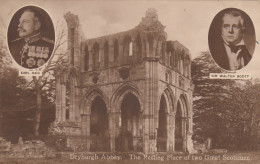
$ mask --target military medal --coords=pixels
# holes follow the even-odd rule
[[[49,51],[49,47],[44,47],[44,53],[43,58],[47,59],[48,57]]]
[[[35,57],[39,58],[41,54],[40,55],[41,51],[41,47],[38,47],[37,45],[36,49],[36,53]]]
[[[28,58],[29,57],[34,57],[35,55],[34,51],[35,53],[35,46],[29,46]]]

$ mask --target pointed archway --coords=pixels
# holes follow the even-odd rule
[[[183,151],[183,133],[182,118],[182,111],[180,101],[178,101],[177,106],[177,110],[175,116],[175,151]]]
[[[135,151],[142,151],[142,142],[141,135],[142,124],[141,117],[140,103],[138,99],[134,94],[130,93],[129,93],[124,96],[124,97],[122,101],[121,108],[121,113],[119,126],[120,128],[120,133],[118,137],[117,138],[117,150],[120,151],[124,152]]]
[[[105,103],[102,98],[101,99],[98,95],[93,101],[91,105],[90,125],[90,137],[91,141],[90,146],[90,151],[109,151],[109,135],[108,118],[107,111]]]
[[[164,95],[162,95],[161,98],[160,102],[159,117],[159,121],[157,133],[157,151],[167,151],[167,107],[166,100]]]

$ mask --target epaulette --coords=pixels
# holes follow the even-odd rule
[[[25,39],[26,42],[31,43],[35,42],[39,40],[40,40],[41,36],[41,35],[42,34],[38,33],[34,35],[26,38]]]
[[[22,38],[18,38],[16,39],[11,41],[10,43],[11,43],[24,39]]]
[[[42,37],[42,41],[43,40],[49,43],[54,44],[54,41],[45,37]]]
[[[30,38],[28,41],[28,43],[32,43],[37,41],[40,40],[40,37],[32,37],[34,38]]]

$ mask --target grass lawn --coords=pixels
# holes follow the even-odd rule
[[[4,158],[0,159],[0,164],[35,164],[33,163],[42,164],[65,164],[70,163],[83,164],[87,163],[88,164],[114,164],[112,163],[121,164],[155,164],[160,163],[167,164],[190,163],[197,163],[202,164],[206,163],[215,164],[221,163],[222,164],[228,163],[235,164],[245,163],[252,164],[260,164],[260,151],[255,152],[229,152],[225,154],[214,154],[192,155],[170,154],[159,154],[147,155],[145,156],[141,154],[132,154],[132,158],[136,159],[130,159],[130,155],[125,153],[123,154],[109,154],[105,153],[105,155],[99,153],[95,154],[98,159],[94,159],[94,154],[76,153],[72,155],[71,153],[63,154],[60,158],[36,159],[31,158],[17,159]],[[106,159],[100,159],[102,158],[108,158]],[[91,157],[93,157],[91,161]],[[112,158],[114,159],[107,159]]]

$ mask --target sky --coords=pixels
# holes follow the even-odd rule
[[[177,40],[188,48],[193,58],[197,57],[202,51],[208,51],[208,33],[211,22],[217,13],[226,8],[234,7],[244,11],[251,19],[254,25],[256,33],[256,40],[259,44],[257,44],[251,61],[246,67],[238,71],[239,74],[251,74],[253,78],[260,78],[260,28],[260,1],[178,1],[158,1],[154,0],[146,1],[130,1],[126,0],[122,1],[108,0],[87,1],[79,0],[25,0],[18,0],[8,1],[0,0],[1,4],[0,9],[0,33],[6,35],[8,25],[14,13],[21,8],[28,5],[35,5],[44,9],[51,17],[55,25],[59,20],[65,22],[63,17],[66,12],[70,11],[74,14],[78,15],[84,33],[87,39],[88,39],[120,32],[132,29],[139,24],[147,9],[152,8],[156,9],[161,23],[166,26],[165,30],[167,34],[167,40]]]

